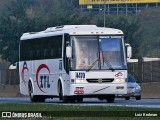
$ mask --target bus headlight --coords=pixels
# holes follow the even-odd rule
[[[84,80],[76,79],[75,78],[74,83],[84,83]]]
[[[115,78],[114,82],[118,83],[122,83],[126,81],[125,80],[124,78]]]

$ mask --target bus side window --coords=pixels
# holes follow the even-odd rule
[[[28,55],[28,50],[25,45],[25,41],[21,41],[20,52],[20,60],[26,60]],[[25,48],[27,49],[22,49]]]
[[[35,51],[35,59],[41,58],[40,57],[40,45],[35,43],[33,44],[36,44]]]
[[[62,49],[60,48],[58,48],[58,57],[62,58],[60,57],[62,57],[61,53],[62,55]]]
[[[50,54],[51,52],[51,57],[55,57],[55,53],[54,49],[51,49]]]
[[[33,59],[33,50],[29,50],[29,59]]]
[[[48,49],[46,49],[48,48],[44,49],[44,57],[46,57],[47,59],[48,55]]]
[[[40,50],[38,48],[36,51],[36,58],[39,58],[40,56]]]

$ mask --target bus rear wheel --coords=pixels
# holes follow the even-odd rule
[[[38,102],[45,102],[45,99],[47,99],[43,96],[38,96]]]
[[[28,87],[29,95],[31,102],[38,102],[38,98],[34,95],[33,94],[33,90],[32,83],[30,81]]]

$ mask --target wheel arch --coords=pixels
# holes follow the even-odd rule
[[[60,83],[63,91],[63,95],[64,93],[64,85],[62,77],[59,77],[57,84],[57,91],[59,95],[59,85]]]
[[[34,83],[32,78],[29,78],[28,85],[28,91],[29,89],[29,85],[31,82],[33,91],[34,94],[35,90]],[[29,93],[28,94],[29,96]]]

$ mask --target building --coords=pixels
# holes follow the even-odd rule
[[[106,12],[106,14],[121,14],[119,13],[128,14],[136,14],[140,12],[141,12],[142,9],[145,9],[151,7],[159,7],[160,5],[160,0],[72,0],[72,4],[73,2],[75,6],[76,4],[77,6],[76,2],[79,2],[79,8],[81,12],[89,12],[104,13],[104,9]]]

